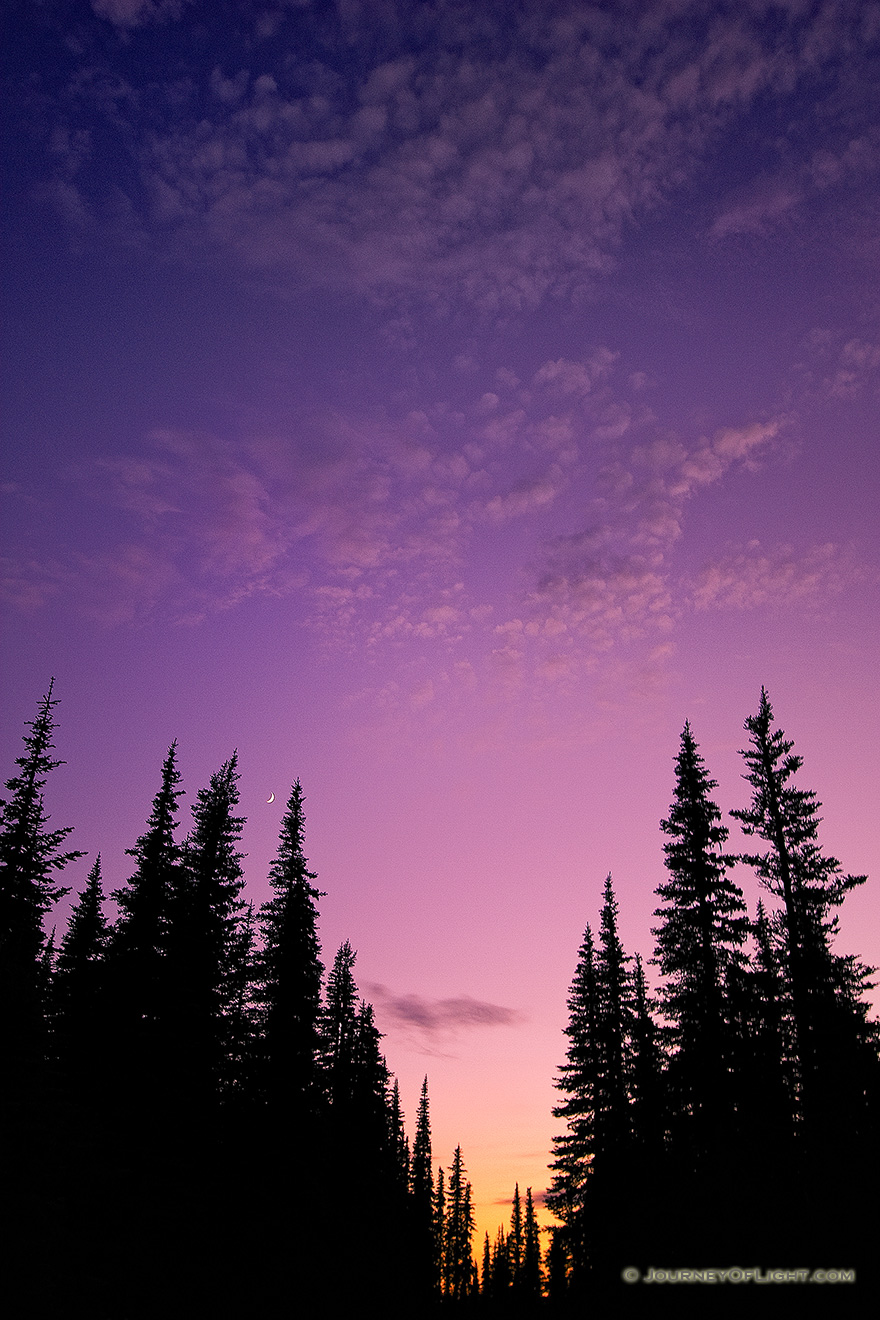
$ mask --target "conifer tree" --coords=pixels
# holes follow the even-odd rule
[[[304,851],[304,822],[302,789],[298,780],[293,785],[282,823],[277,854],[269,873],[273,895],[260,910],[263,935],[263,947],[258,966],[260,1007],[267,1090],[271,1103],[283,1112],[293,1106],[299,1111],[315,1108],[320,1037],[321,985],[323,973],[317,929],[316,901],[324,895],[313,885],[316,875],[309,871]]]
[[[411,1166],[411,1182],[413,1198],[417,1213],[426,1224],[430,1221],[433,1186],[431,1135],[428,1090],[428,1079],[426,1075],[423,1081],[417,1115]]]
[[[493,1292],[492,1275],[492,1262],[490,1242],[488,1232],[486,1230],[484,1240],[481,1274],[481,1293],[486,1297],[491,1296]]]
[[[521,1291],[524,1297],[533,1302],[542,1296],[542,1283],[540,1237],[540,1232],[533,1201],[531,1187],[527,1188],[524,1224],[524,1238],[521,1281]]]
[[[388,1119],[389,1125],[388,1146],[391,1157],[393,1178],[397,1186],[404,1191],[408,1190],[410,1178],[410,1151],[404,1125],[404,1117],[400,1100],[398,1079],[394,1079],[388,1106]]]
[[[358,994],[352,970],[357,956],[347,939],[338,950],[327,983],[325,1000],[320,1019],[322,1068],[328,1101],[338,1117],[350,1108],[353,1084],[356,1043]]]
[[[509,1242],[502,1225],[498,1227],[493,1250],[491,1276],[491,1296],[499,1300],[508,1300],[512,1285],[512,1269]]]
[[[660,824],[669,841],[663,846],[669,878],[656,889],[664,905],[655,912],[661,923],[653,931],[657,941],[655,958],[664,978],[661,996],[670,1053],[669,1073],[677,1112],[683,1118],[679,1149],[680,1157],[706,1168],[715,1144],[722,1139],[722,1124],[730,1118],[729,1094],[725,1082],[731,1044],[724,993],[727,969],[744,961],[742,947],[749,927],[742,893],[727,873],[737,859],[722,852],[729,832],[720,822],[720,811],[709,795],[717,783],[709,778],[687,722],[676,762],[676,790],[668,818]]]
[[[165,1139],[162,1130],[180,1083],[180,1060],[190,1057],[180,1016],[186,1011],[182,974],[183,959],[177,969],[172,963],[172,936],[175,920],[181,920],[181,850],[175,838],[181,790],[176,741],[171,744],[162,764],[160,783],[142,834],[125,854],[135,860],[130,878],[110,895],[117,905],[117,918],[110,932],[105,969],[106,998],[105,1010],[108,1033],[107,1082],[115,1109],[129,1114],[131,1130],[140,1131],[139,1144],[145,1151],[145,1133],[150,1132],[159,1146]]]
[[[553,1139],[554,1157],[551,1166],[554,1173],[547,1199],[548,1207],[565,1223],[569,1223],[582,1205],[594,1151],[596,1093],[598,1077],[598,1063],[595,1025],[596,1011],[595,957],[591,929],[588,923],[579,952],[577,968],[568,995],[569,1022],[565,1030],[568,1042],[565,1062],[554,1085],[568,1097],[553,1109],[553,1117],[565,1119],[568,1131]]]
[[[52,758],[54,727],[53,679],[33,722],[28,722],[29,733],[24,736],[25,754],[15,760],[21,772],[6,782],[10,798],[0,801],[0,1058],[6,1067],[38,1058],[44,1048],[45,977],[41,966],[46,944],[42,923],[50,908],[67,890],[55,884],[55,876],[70,862],[84,855],[81,851],[63,851],[62,846],[73,827],[50,830],[42,796],[49,772],[65,763]]]
[[[517,1181],[515,1188],[512,1204],[510,1231],[507,1241],[513,1287],[515,1292],[520,1292],[522,1277],[524,1239],[522,1205]]]
[[[800,789],[791,781],[804,762],[780,728],[773,728],[773,712],[766,690],[762,688],[758,713],[745,722],[751,745],[742,751],[753,792],[750,807],[732,812],[746,835],[761,838],[769,847],[741,858],[754,868],[763,887],[782,904],[776,922],[787,1012],[790,1017],[796,1088],[795,1101],[801,1126],[810,1141],[820,1141],[830,1119],[829,1106],[841,1117],[841,1102],[848,1111],[843,1125],[861,1128],[866,1122],[865,1093],[876,1085],[876,1039],[867,1018],[865,995],[872,971],[854,958],[841,958],[833,953],[832,943],[838,929],[837,910],[849,891],[865,882],[866,876],[845,875],[837,858],[824,856],[818,844],[819,802],[814,791]]]
[[[428,1077],[424,1077],[418,1105],[410,1171],[413,1212],[413,1227],[414,1249],[419,1274],[426,1279],[436,1278],[435,1265],[433,1205],[433,1172],[428,1087]]]
[[[389,1126],[388,1103],[389,1074],[385,1059],[380,1050],[381,1034],[375,1024],[373,1005],[361,1000],[356,1013],[350,1108],[351,1136],[357,1140],[362,1155],[368,1159],[382,1160],[394,1171],[394,1152],[389,1150],[388,1139]]]
[[[597,1150],[601,1152],[601,1163],[609,1177],[627,1176],[625,1165],[631,1135],[627,1089],[628,1047],[632,1018],[630,977],[617,926],[618,907],[610,873],[605,882],[595,974],[596,992],[596,1027],[599,1075],[596,1099],[596,1128]]]
[[[61,941],[55,969],[58,1007],[62,1017],[84,1024],[95,1017],[102,988],[105,958],[109,939],[109,926],[103,911],[104,896],[102,886],[101,857],[98,853],[83,890],[71,911],[66,931]]]
[[[446,1213],[444,1273],[444,1294],[455,1300],[460,1300],[469,1295],[472,1289],[472,1239],[474,1224],[471,1187],[466,1178],[466,1172],[460,1146],[455,1151],[450,1169]]]
[[[243,872],[242,855],[237,849],[245,819],[232,814],[239,801],[236,753],[212,776],[208,788],[199,790],[192,812],[194,823],[183,852],[172,937],[175,977],[181,1012],[180,1066],[201,1094],[220,1094],[232,1046],[233,1012],[239,981],[239,962],[244,952],[241,937]]]
[[[435,1183],[432,1206],[433,1216],[433,1246],[432,1271],[435,1289],[440,1292],[444,1292],[446,1277],[447,1237],[446,1224],[446,1201],[445,1178],[443,1167],[439,1166]]]
[[[178,799],[183,794],[176,762],[177,746],[176,739],[170,747],[162,767],[161,785],[154,799],[146,831],[126,854],[136,860],[136,870],[125,886],[115,891],[112,896],[118,906],[119,916],[114,932],[114,943],[131,968],[144,996],[138,1007],[139,1014],[151,1011],[159,967],[167,956],[169,927],[180,858],[180,850],[174,836],[177,826]]]

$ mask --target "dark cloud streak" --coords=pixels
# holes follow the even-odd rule
[[[524,1015],[516,1010],[463,996],[431,1000],[416,994],[396,994],[380,983],[366,986],[366,994],[375,1004],[382,1021],[404,1028],[413,1028],[429,1036],[444,1036],[476,1028],[488,1028],[517,1026],[526,1020]]]

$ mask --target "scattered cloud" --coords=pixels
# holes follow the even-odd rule
[[[775,228],[798,207],[803,198],[803,191],[796,185],[779,180],[763,178],[753,182],[739,200],[729,202],[727,206],[714,220],[708,233],[712,239],[720,240],[734,236],[765,235]]]
[[[147,24],[179,18],[184,8],[192,0],[91,0],[92,8],[97,16],[107,20],[120,29],[133,29]]]
[[[815,546],[799,554],[788,544],[765,550],[758,540],[753,540],[742,550],[734,552],[706,566],[692,584],[692,600],[696,610],[717,609],[747,610],[770,606],[780,608],[800,604],[819,605],[865,576],[865,569],[850,551],[830,542]]]
[[[526,1020],[523,1014],[516,1010],[463,996],[443,999],[429,999],[416,994],[397,994],[382,984],[371,984],[366,987],[366,993],[375,1005],[378,1015],[384,1024],[411,1030],[428,1040],[445,1039],[474,1029],[518,1026]]]
[[[880,344],[868,342],[859,338],[853,338],[844,343],[840,351],[836,369],[825,381],[830,395],[842,398],[852,397],[862,389],[872,385],[876,390],[880,384]]]
[[[859,23],[831,2],[778,7],[771,25],[760,6],[735,6],[722,12],[689,4],[655,5],[626,11],[627,42],[620,43],[620,15],[562,0],[539,15],[515,5],[486,11],[440,0],[428,10],[393,5],[383,19],[373,7],[339,6],[329,16],[303,4],[275,11],[271,30],[286,31],[282,57],[261,43],[267,13],[236,18],[239,47],[253,58],[254,68],[217,66],[215,45],[204,43],[212,58],[151,85],[150,96],[107,116],[118,148],[129,155],[132,183],[113,203],[116,218],[169,249],[223,252],[247,271],[337,284],[393,307],[396,315],[415,301],[437,307],[455,302],[501,319],[549,300],[582,300],[613,265],[626,225],[662,206],[701,164],[708,144],[763,96],[790,92],[835,56],[858,49]],[[817,189],[875,160],[876,142],[865,133],[815,158],[788,182],[764,174],[728,203],[711,227],[713,238],[762,233],[796,208],[805,185]],[[127,33],[133,62],[139,58],[139,28],[187,13],[183,0],[93,0],[94,12]],[[90,174],[68,151],[59,199],[69,214],[86,217],[103,205]],[[98,93],[106,78],[73,76],[68,111],[54,126],[73,142],[84,113],[107,113]],[[591,383],[559,358],[539,370],[536,385],[575,395]],[[365,57],[355,65],[346,56],[355,43]]]

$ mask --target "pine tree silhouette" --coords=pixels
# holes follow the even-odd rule
[[[851,1134],[865,1134],[872,1128],[869,1113],[876,1095],[876,1028],[868,1024],[866,995],[873,970],[853,957],[838,957],[831,947],[838,930],[837,910],[849,891],[865,882],[866,876],[845,875],[837,858],[823,855],[818,843],[819,802],[814,791],[798,789],[791,780],[804,763],[780,728],[773,728],[773,712],[766,690],[762,688],[758,714],[745,720],[751,746],[741,752],[753,792],[751,806],[732,812],[746,835],[758,837],[769,845],[766,851],[747,854],[743,857],[755,870],[764,888],[782,904],[770,921],[784,979],[785,1009],[790,1016],[795,1082],[795,1104],[802,1136],[811,1146],[825,1142],[830,1107]]]
[[[65,1065],[76,1072],[80,1085],[86,1078],[97,1082],[97,1073],[103,1073],[101,1059],[106,1050],[108,1025],[106,1013],[106,958],[109,941],[109,924],[103,912],[103,895],[100,854],[98,854],[82,892],[71,910],[66,931],[61,941],[54,972],[54,1000],[59,1040],[59,1053]]]
[[[567,1098],[553,1109],[553,1117],[565,1120],[567,1131],[553,1138],[552,1180],[547,1196],[547,1205],[565,1225],[570,1250],[574,1251],[578,1225],[582,1220],[588,1184],[596,1151],[596,1110],[600,1077],[600,1061],[596,1028],[598,1006],[597,997],[594,948],[591,929],[588,923],[578,955],[578,962],[567,1000],[569,1019],[565,1031],[568,1041],[565,1063],[561,1066],[555,1085]]]
[[[48,984],[43,961],[46,944],[42,921],[55,902],[68,891],[55,883],[55,874],[84,853],[61,850],[73,827],[47,829],[49,818],[44,809],[43,792],[49,773],[65,762],[52,758],[55,724],[52,680],[34,721],[27,724],[30,732],[23,737],[26,753],[15,761],[21,772],[6,782],[10,798],[0,801],[0,1058],[15,1075],[21,1067],[31,1067],[43,1056],[46,1046],[46,993]]]
[[[719,1144],[725,1140],[732,1117],[729,1090],[726,1083],[732,1043],[724,991],[727,968],[744,964],[742,948],[749,927],[742,892],[727,874],[737,859],[722,852],[729,832],[720,822],[721,813],[709,795],[717,785],[708,776],[687,722],[676,762],[676,789],[668,818],[660,823],[669,840],[663,847],[669,878],[656,889],[664,904],[657,912],[655,963],[663,975],[661,999],[669,1059],[669,1083],[678,1120],[676,1136],[677,1158],[695,1169],[708,1170]]]
[[[146,1108],[165,1103],[176,1086],[175,1067],[171,1054],[179,1006],[170,960],[173,920],[183,917],[178,902],[181,885],[181,850],[176,841],[178,800],[183,794],[177,762],[177,742],[172,742],[162,766],[160,787],[155,795],[145,831],[125,854],[135,859],[135,869],[128,882],[110,895],[117,904],[118,916],[111,933],[107,972],[111,1003],[109,1009],[113,1038],[109,1045],[116,1060],[118,1104]]]
[[[534,1303],[542,1296],[543,1285],[541,1264],[540,1233],[532,1196],[532,1189],[528,1186],[526,1194],[521,1292],[527,1301]]]
[[[461,1149],[459,1145],[455,1151],[449,1174],[445,1224],[444,1295],[458,1302],[472,1293],[473,1264],[472,1249],[472,1238],[474,1227],[471,1186],[467,1179]]]
[[[286,1117],[312,1115],[318,1107],[318,1058],[320,1043],[321,984],[324,971],[318,934],[316,901],[324,895],[313,885],[316,875],[309,870],[304,851],[303,793],[298,780],[293,785],[282,822],[277,854],[269,873],[273,896],[260,909],[264,945],[258,961],[259,992],[266,1094],[272,1108]]]
[[[218,1098],[228,1083],[227,1071],[239,978],[239,961],[243,953],[240,928],[245,904],[241,896],[243,886],[242,855],[237,848],[245,820],[233,814],[239,800],[237,757],[236,753],[211,778],[208,788],[199,790],[192,812],[194,825],[183,849],[170,936],[173,977],[179,1007],[178,1068],[196,1103]]]

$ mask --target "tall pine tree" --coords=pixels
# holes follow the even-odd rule
[[[610,873],[605,881],[596,964],[596,1029],[598,1052],[599,1080],[596,1109],[596,1134],[600,1173],[612,1179],[626,1178],[631,1132],[627,1089],[628,1047],[632,1018],[630,977],[625,954],[618,935],[618,907]]]
[[[134,872],[125,884],[111,894],[119,909],[108,954],[108,983],[111,989],[114,1036],[113,1048],[120,1061],[124,1088],[132,1095],[147,1099],[156,1092],[174,1086],[170,1074],[174,1071],[170,1054],[175,1019],[180,1010],[170,964],[172,920],[183,915],[175,904],[180,897],[180,847],[176,840],[178,800],[183,794],[177,762],[177,741],[172,743],[162,766],[161,781],[143,834],[126,854],[135,860]]]
[[[473,1273],[472,1239],[474,1228],[471,1185],[467,1180],[461,1149],[459,1145],[455,1151],[449,1174],[445,1227],[444,1294],[454,1300],[461,1300],[471,1294]]]
[[[269,873],[273,895],[260,910],[264,943],[258,965],[266,1089],[271,1106],[283,1113],[293,1108],[300,1114],[315,1110],[318,1102],[317,1081],[320,1034],[321,987],[323,971],[317,925],[316,901],[324,895],[313,885],[316,875],[309,870],[304,851],[304,822],[302,789],[298,780],[293,785],[282,822],[277,854]]]
[[[229,1084],[228,1072],[239,980],[239,964],[246,951],[240,938],[244,902],[240,895],[243,887],[242,855],[237,849],[245,819],[233,814],[239,800],[237,754],[212,775],[208,788],[199,790],[193,809],[193,828],[184,846],[171,935],[175,984],[179,1007],[178,1066],[199,1097],[218,1096]]]
[[[867,877],[844,874],[838,859],[822,854],[818,841],[820,803],[814,791],[797,788],[792,780],[803,763],[782,730],[773,726],[773,712],[766,690],[762,688],[758,712],[744,723],[751,743],[742,753],[753,792],[750,807],[732,812],[746,835],[762,839],[768,848],[743,857],[755,870],[763,887],[782,904],[773,918],[784,983],[784,1007],[791,1024],[797,1114],[802,1133],[810,1143],[824,1144],[832,1114],[836,1115],[841,1131],[866,1133],[870,1126],[869,1112],[877,1086],[876,1028],[868,1023],[866,995],[871,971],[854,958],[837,956],[831,947],[838,930],[837,911],[847,894]]]
[[[98,1056],[106,1052],[105,1033],[108,1027],[104,997],[106,981],[106,956],[109,937],[109,926],[103,911],[104,899],[101,872],[101,857],[98,853],[83,890],[71,911],[66,931],[62,939],[55,965],[55,1008],[57,1013],[60,1051],[63,1058],[79,1072],[85,1074],[94,1072]]]
[[[717,1147],[729,1136],[730,1102],[726,1078],[732,1045],[725,998],[725,977],[729,968],[744,961],[742,950],[749,926],[741,892],[728,873],[737,860],[722,851],[729,832],[720,822],[721,813],[709,794],[717,785],[708,775],[687,722],[676,762],[676,789],[668,817],[660,824],[669,841],[663,846],[669,879],[656,890],[664,905],[657,910],[655,961],[664,977],[661,996],[670,1056],[669,1074],[673,1103],[680,1120],[677,1136],[678,1158],[693,1168],[708,1170]]]
[[[553,1139],[552,1179],[546,1203],[571,1233],[579,1214],[583,1209],[595,1151],[597,1097],[600,1072],[596,1031],[597,999],[594,948],[591,929],[588,923],[579,952],[577,966],[568,997],[569,1020],[564,1032],[568,1040],[565,1063],[561,1066],[555,1085],[567,1098],[553,1109],[553,1117],[565,1120],[566,1130]]]
[[[54,727],[53,679],[33,722],[28,722],[29,733],[24,736],[25,754],[15,760],[21,772],[5,783],[10,797],[0,802],[0,1059],[7,1069],[38,1060],[45,1049],[45,977],[43,973],[43,957],[46,945],[42,921],[52,906],[67,891],[56,884],[55,877],[68,863],[84,855],[78,851],[63,851],[63,845],[73,828],[47,829],[49,818],[44,809],[43,793],[49,773],[65,762],[52,758]]]

